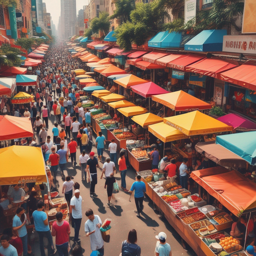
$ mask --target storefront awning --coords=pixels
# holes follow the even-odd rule
[[[119,79],[123,77],[130,76],[130,74],[123,74],[117,75],[119,74],[115,75],[112,75],[108,77],[108,79],[115,80]]]
[[[100,72],[101,74],[102,75],[107,77],[111,75],[118,74],[126,74],[126,71],[123,70],[113,65],[106,68],[106,69]]]
[[[90,43],[88,43],[86,47],[92,49],[94,49],[94,46],[102,43],[101,41],[94,41]]]
[[[187,66],[192,64],[204,58],[204,56],[188,55],[183,55],[179,58],[176,58],[168,63],[167,62],[167,67],[168,67],[179,70],[186,71]]]
[[[97,63],[102,64],[110,64],[111,60],[110,58],[105,58],[103,59],[102,59]]]
[[[16,82],[15,78],[7,78],[3,77],[5,78],[0,78],[0,96],[7,96],[11,97],[11,96],[14,91],[16,87]]]
[[[252,209],[256,207],[256,190],[255,183],[246,178],[245,176],[236,171],[230,171],[225,168],[221,167],[210,168],[196,171],[194,171],[189,175],[193,179],[201,186],[212,196],[217,199],[220,203],[235,215],[239,217],[244,213],[242,212]]]
[[[125,88],[129,88],[128,87],[144,83],[146,83],[146,80],[140,78],[134,75],[130,75],[123,77],[116,80],[114,81],[119,85],[120,85]]]
[[[132,107],[127,107],[118,109],[118,111],[122,114],[127,117],[131,117],[132,116],[143,114],[147,112],[147,109],[139,106],[130,106]]]
[[[116,42],[117,40],[117,39],[114,34],[116,32],[113,31],[111,31],[105,36],[104,41],[112,42]]]
[[[231,70],[224,72],[220,74],[221,79],[227,82],[238,85],[247,89],[256,91],[256,78],[255,80],[256,74],[256,65],[253,65],[248,62]]]
[[[137,115],[131,118],[134,122],[140,125],[141,127],[146,128],[150,125],[162,122],[163,120],[164,119],[160,117],[151,113],[144,113],[146,114],[138,115]]]
[[[41,148],[28,146],[12,146],[0,149],[0,160],[1,164],[0,181],[0,185],[10,185],[33,182],[47,182],[44,159]]]
[[[126,60],[126,63],[130,65],[135,65],[136,62],[142,61],[142,58],[133,58],[135,59],[130,59]]]
[[[92,94],[92,96],[94,96],[98,98],[102,96],[105,96],[111,94],[111,92],[107,90],[97,90],[99,91],[94,91]]]
[[[214,118],[202,113],[199,111],[194,111],[192,112],[191,112],[175,116],[164,118],[164,123],[165,123],[179,130],[188,136],[199,135],[218,133],[223,132],[232,131],[233,128],[221,122]]]
[[[105,52],[111,55],[116,56],[118,54],[123,52],[123,50],[119,48],[113,48]]]
[[[161,104],[167,107],[176,111],[187,111],[200,110],[211,109],[212,107],[210,104],[199,99],[181,90],[179,91],[173,92],[160,95],[152,96],[152,100]]]
[[[168,63],[174,60],[181,58],[181,57],[185,55],[181,55],[171,54],[169,55],[164,57],[157,60],[156,61],[155,63],[159,65],[166,66],[167,66]]]
[[[216,78],[220,78],[220,73],[230,69],[236,67],[237,65],[219,59],[215,59],[209,58],[211,59],[206,58],[208,59],[203,59],[189,66],[187,66],[186,71],[191,72],[198,73],[206,76],[210,76]]]
[[[134,106],[136,105],[130,102],[125,100],[120,100],[122,101],[119,101],[108,103],[109,106],[115,109],[120,108],[128,107],[133,106]]]
[[[161,87],[152,82],[145,82],[147,83],[142,83],[131,87],[132,91],[141,96],[145,98],[151,97],[158,94],[162,95],[166,93],[168,93],[168,91],[167,91]]]
[[[174,141],[188,138],[187,136],[178,130],[162,122],[160,123],[159,123],[151,125],[148,126],[148,131],[163,142],[165,143]]]
[[[27,68],[18,67],[12,66],[14,67],[6,67],[2,66],[0,70],[1,75],[7,76],[11,76],[20,74],[24,74],[27,73]]]
[[[186,43],[184,49],[190,51],[209,52],[218,51],[222,51],[223,40],[223,36],[228,34],[226,30],[204,30],[201,32],[190,40],[190,41]]]
[[[132,59],[141,57],[142,56],[148,52],[145,51],[136,51],[132,53],[127,56],[128,58],[132,58]]]
[[[83,38],[80,42],[81,43],[86,43],[88,41],[88,37]]]
[[[215,144],[215,142],[198,142],[195,147],[196,151],[200,153],[204,152],[206,158],[207,158],[220,165],[224,167],[233,169],[234,167],[235,169],[242,168],[246,168],[246,161],[240,157],[229,150],[218,144]]]
[[[151,52],[147,54],[146,54],[142,57],[143,61],[146,61],[151,63],[155,63],[156,60],[165,56],[169,54],[165,53],[155,52]]]
[[[78,69],[74,70],[74,71],[77,77],[78,74],[79,75],[84,75],[85,74],[85,70],[81,69]]]
[[[99,57],[95,56],[96,57],[89,58],[87,62],[90,63],[95,62],[95,63],[101,60]]]
[[[90,78],[86,78],[84,79],[80,79],[79,82],[81,85],[85,85],[89,83],[94,83],[98,82],[94,79]]]
[[[32,102],[33,102],[34,98],[34,96],[29,94],[25,92],[22,92],[22,91],[18,93],[12,98],[11,103],[14,104],[26,104]]]
[[[17,75],[16,78],[16,82],[17,86],[28,86],[37,85],[38,81],[38,76],[36,75]]]
[[[107,103],[109,102],[118,101],[125,99],[126,98],[122,95],[114,93],[111,93],[111,94],[104,96],[100,97],[101,100]]]
[[[168,31],[162,31],[164,32],[159,32],[157,35],[147,42],[149,47],[162,48],[179,48],[181,45],[182,38],[182,34],[178,32],[173,32],[169,33]]]
[[[232,134],[217,136],[216,141],[216,143],[222,145],[222,146],[236,154],[252,165],[256,165],[256,151],[255,147],[256,143],[256,131],[252,131],[250,132],[236,133]]]
[[[145,61],[137,61],[139,62],[135,62],[135,66],[142,70],[158,69],[163,69],[163,66],[155,64]]]
[[[95,47],[95,50],[106,50],[111,47],[109,46],[111,45],[105,44],[97,44],[99,45],[95,45],[94,49]]]
[[[85,75],[79,75],[74,78],[77,80],[84,79],[88,78],[92,78],[91,77],[90,75],[83,74]]]
[[[85,87],[82,89],[86,92],[91,93],[97,90],[104,90],[105,88],[101,86],[94,86],[92,87]]]
[[[106,69],[111,66],[114,66],[111,64],[106,64],[104,65],[100,65],[102,66],[95,67],[93,71],[96,72],[100,73]]]
[[[28,54],[28,58],[29,57],[37,59],[43,59],[44,57],[44,55],[36,54],[32,52]]]

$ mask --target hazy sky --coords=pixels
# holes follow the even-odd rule
[[[52,20],[56,27],[57,30],[58,28],[58,24],[60,13],[60,1],[62,0],[44,0],[42,1],[46,3],[46,6],[47,12],[51,13]],[[83,9],[83,6],[88,4],[89,0],[76,0],[76,4],[77,14],[80,9]]]

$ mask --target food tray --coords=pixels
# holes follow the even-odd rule
[[[209,225],[211,225],[211,223],[207,220],[203,220],[195,222],[191,224],[190,225],[190,226],[194,231],[201,228],[205,227]]]
[[[222,224],[216,224],[215,226],[218,231],[224,230],[230,228],[232,225],[233,221],[231,218],[231,220],[226,222]],[[215,217],[219,217],[219,216],[227,214],[228,213],[221,212],[221,213],[212,218],[216,223],[221,223],[215,219],[217,218]]]

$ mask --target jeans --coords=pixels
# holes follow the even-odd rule
[[[180,186],[181,184],[182,188],[186,188],[187,190],[188,186],[187,182],[188,180],[188,175],[184,176],[180,176]]]
[[[69,137],[70,139],[70,126],[66,126],[66,136]],[[67,136],[67,135],[68,135],[69,136]]]
[[[118,153],[110,153],[110,157],[111,161],[113,161],[116,165],[117,154]]]
[[[103,156],[103,152],[104,148],[97,148],[98,157],[99,156]]]
[[[77,141],[77,138],[78,132],[72,132],[72,136],[75,141]]]
[[[82,180],[85,180],[86,178],[86,170],[85,172],[87,164],[88,163],[81,163],[81,168]]]
[[[69,205],[70,203],[70,201],[72,197],[73,193],[73,191],[71,190],[67,192],[65,192],[65,198],[68,203]]]
[[[104,247],[101,248],[97,250],[100,254],[98,255],[100,256],[104,256]]]
[[[94,194],[95,192],[95,186],[97,183],[97,174],[91,174],[92,180],[91,181],[90,194]]]
[[[83,119],[80,115],[79,117],[79,123],[82,124],[82,121]]]
[[[60,169],[62,173],[63,174],[64,174],[64,170],[66,170],[66,163],[62,164],[59,164]]]
[[[121,172],[120,170],[121,176],[121,186],[122,188],[126,188],[126,180],[125,179],[127,170],[122,170]]]
[[[140,214],[142,212],[143,208],[143,201],[144,197],[136,198],[135,196],[135,202],[138,214]]]
[[[47,130],[48,128],[48,117],[43,117],[43,119],[46,125]]]
[[[83,219],[79,218],[81,219],[74,219],[72,216],[73,221],[73,225],[75,232],[75,234],[74,241],[78,241],[79,233],[81,225],[81,220]]]
[[[68,243],[68,242],[61,245],[56,245],[56,246],[58,253],[59,256],[68,256]]]
[[[23,249],[23,256],[27,256],[28,250],[28,235],[26,234],[25,236],[21,237],[20,237],[22,241]]]
[[[48,231],[37,231],[38,235],[39,235],[39,239],[40,245],[41,256],[45,256],[44,246],[44,242],[43,238],[46,237],[48,241],[48,255],[49,255],[53,254],[54,250],[53,242],[52,237],[50,230]]]
[[[58,167],[58,165],[54,166],[51,166],[50,169],[52,174],[55,179],[56,179]]]
[[[56,140],[58,136],[53,136],[53,140],[56,145]]]
[[[74,165],[76,165],[76,152],[72,153],[70,153],[71,159],[72,165],[74,161]]]

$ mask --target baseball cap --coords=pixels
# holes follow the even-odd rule
[[[90,152],[89,156],[90,154],[90,156],[94,156],[94,152]]]
[[[159,234],[155,236],[155,238],[161,240],[159,241],[163,240],[166,240],[167,236],[166,233],[162,232],[159,233]]]
[[[77,189],[73,192],[76,194],[76,193],[80,193],[80,191],[81,190]]]

